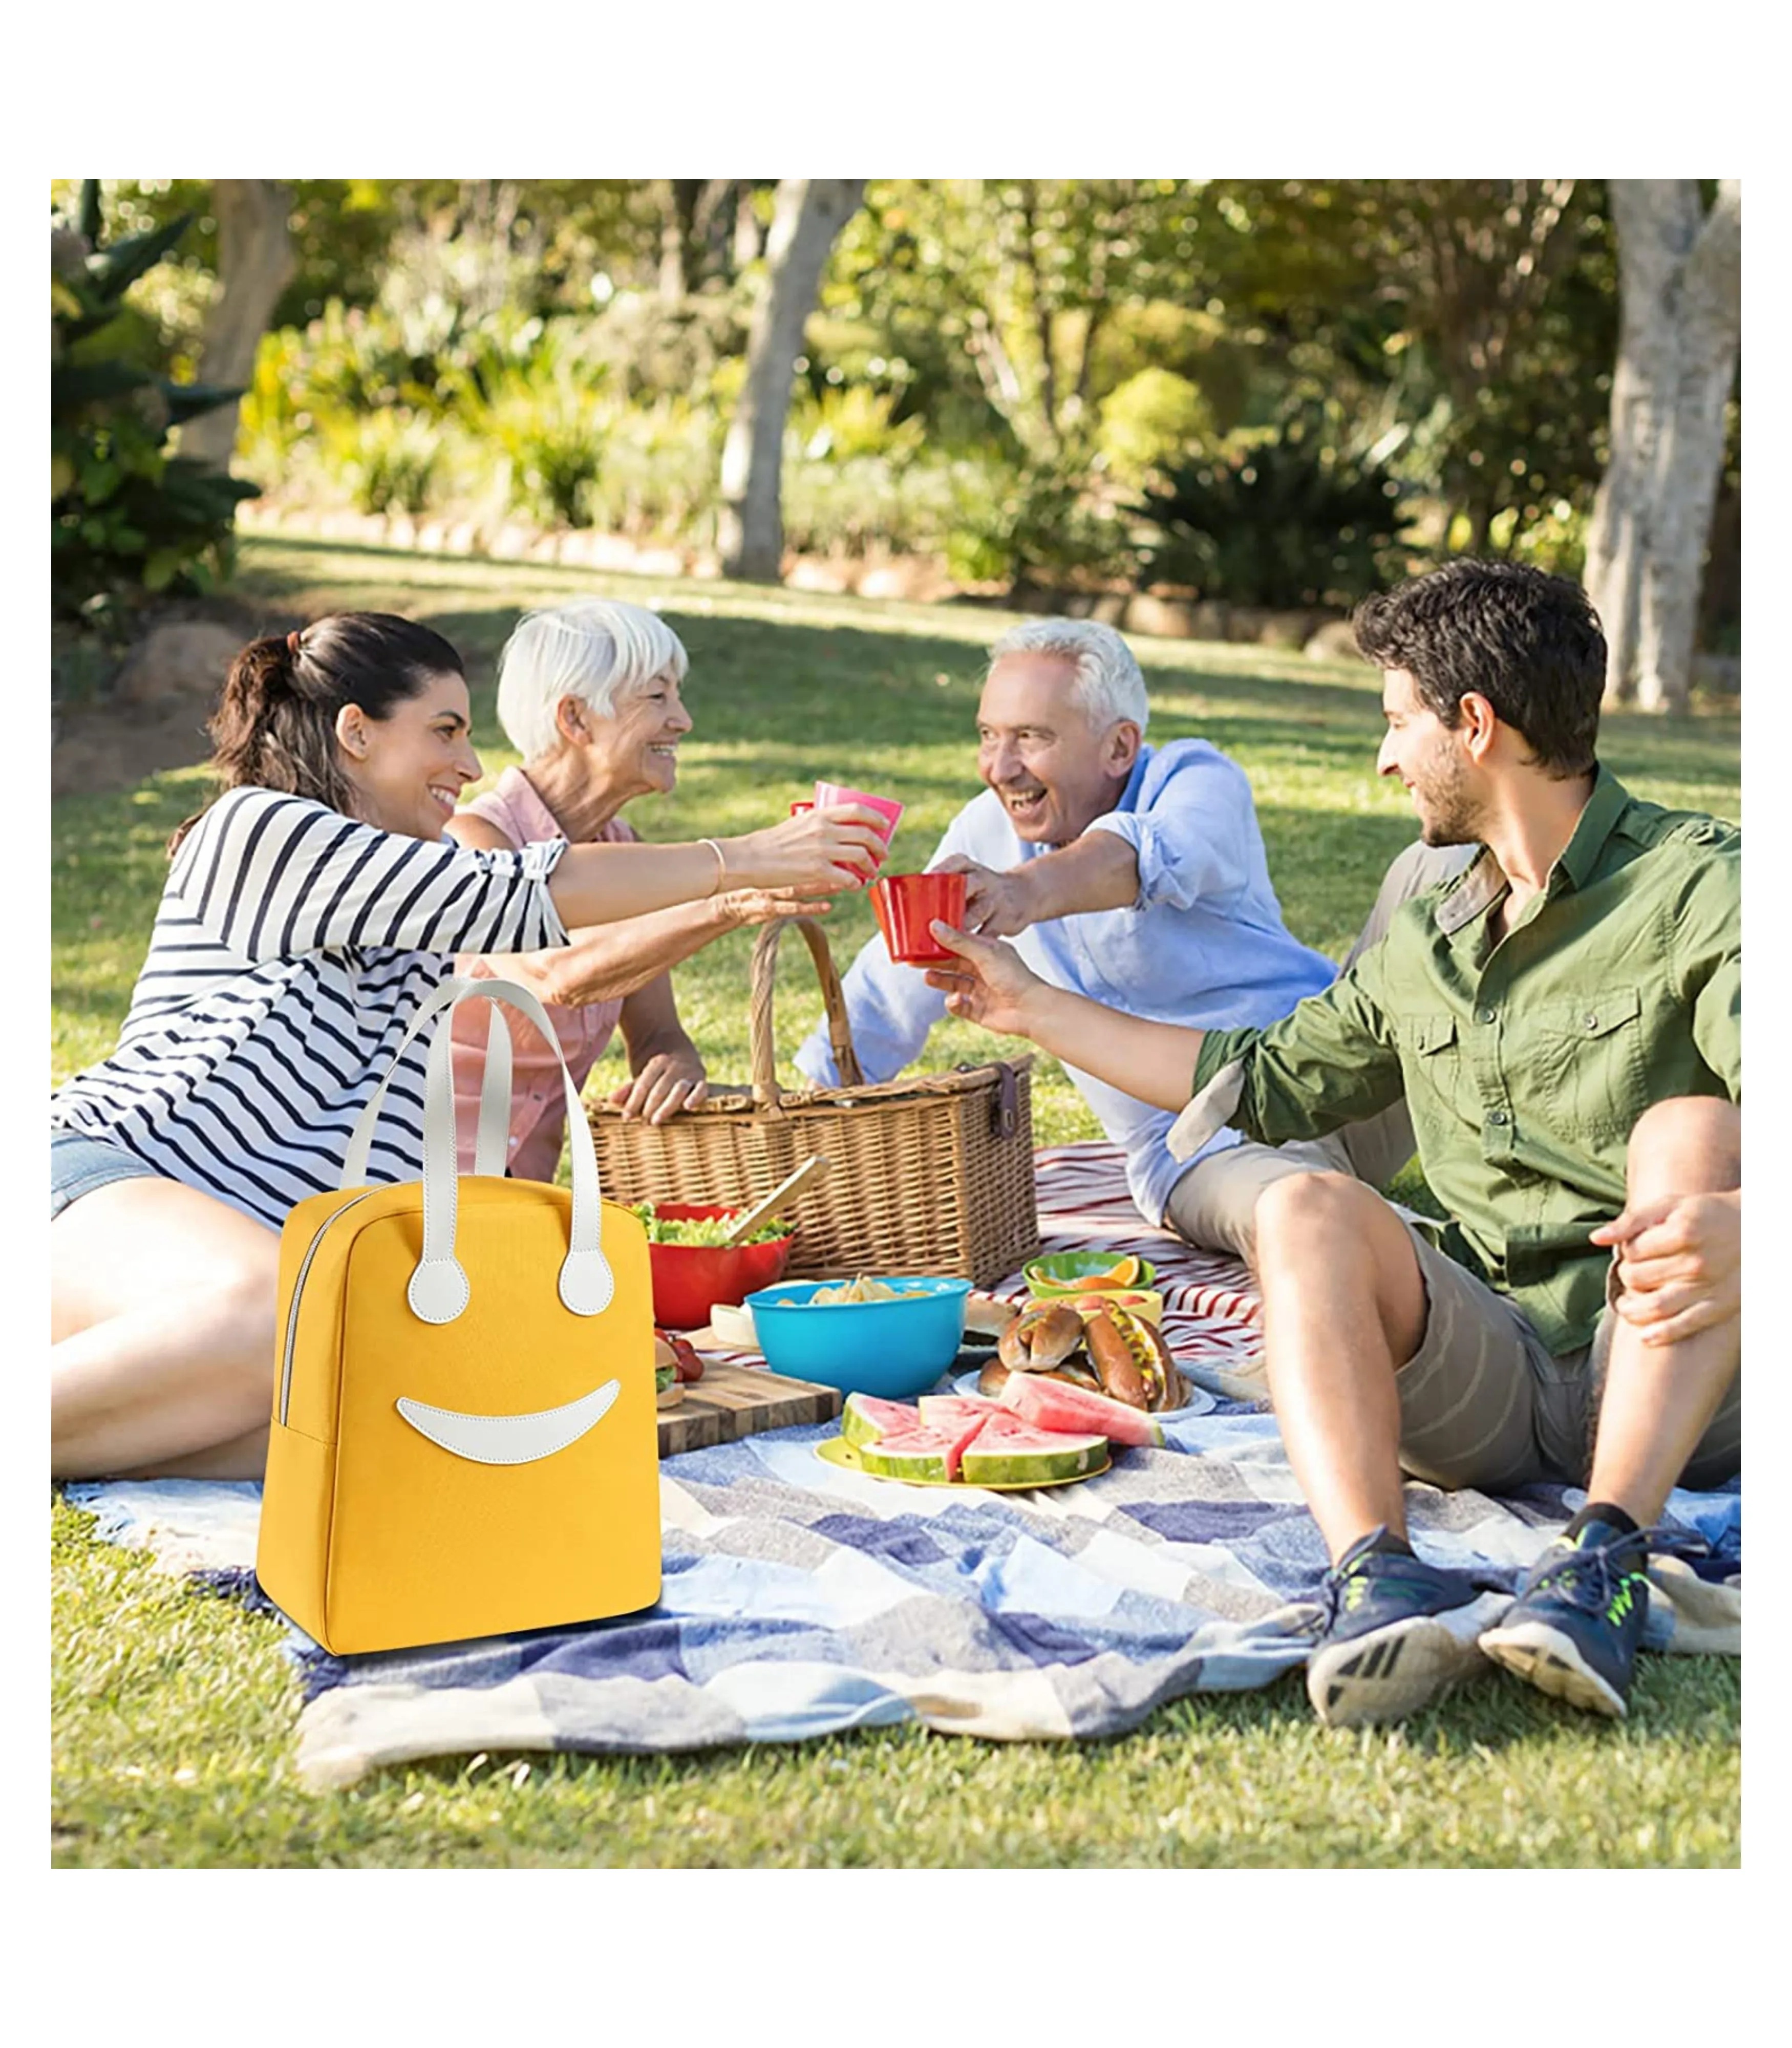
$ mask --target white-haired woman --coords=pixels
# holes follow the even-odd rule
[[[500,852],[561,836],[581,842],[632,840],[636,836],[619,813],[632,799],[674,788],[678,747],[693,724],[680,694],[688,660],[677,635],[654,612],[626,603],[584,599],[524,615],[501,656],[497,708],[501,725],[524,761],[456,813],[448,829],[467,847]],[[567,947],[526,955],[463,956],[457,971],[521,979],[547,1006],[576,1084],[582,1084],[619,1025],[631,1074],[609,1096],[625,1113],[658,1122],[705,1099],[704,1063],[679,1021],[669,970],[722,933],[780,915],[825,912],[829,901],[812,891],[740,888],[650,915],[573,931]],[[510,1017],[515,1055],[510,1140],[510,1169],[517,1177],[552,1181],[564,1137],[564,1099],[553,1050],[531,1026]],[[478,1014],[457,1025],[456,1089],[464,1105],[477,1097],[486,1020]],[[469,1168],[474,1115],[462,1114],[461,1144]]]

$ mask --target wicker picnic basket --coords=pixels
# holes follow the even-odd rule
[[[748,1204],[769,1193],[812,1153],[825,1154],[832,1169],[801,1197],[789,1277],[814,1278],[864,1272],[955,1275],[986,1283],[1011,1273],[1039,1251],[1030,1110],[1030,1057],[866,1085],[855,1056],[842,989],[824,933],[813,919],[794,917],[762,926],[752,953],[750,1013],[751,1087],[713,1089],[705,1104],[654,1127],[597,1100],[587,1102],[605,1193],[613,1199]],[[822,987],[829,1037],[844,1086],[785,1092],[776,1081],[772,1000],[779,942],[787,925],[801,931]]]

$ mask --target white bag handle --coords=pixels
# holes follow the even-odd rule
[[[512,1039],[500,1007],[495,1002],[490,1007],[473,1169],[475,1174],[502,1177],[507,1168],[512,1084]],[[371,1142],[390,1082],[397,1072],[398,1059],[423,1026],[452,997],[444,998],[446,979],[421,1007],[400,1043],[392,1064],[356,1123],[346,1151],[339,1185],[343,1189],[366,1185]],[[557,1045],[557,1037],[550,1031],[549,1038]]]
[[[570,1242],[557,1278],[559,1297],[570,1313],[588,1317],[602,1313],[614,1295],[615,1278],[602,1250],[600,1193],[594,1142],[553,1026],[537,999],[518,983],[499,979],[448,977],[421,1007],[399,1050],[432,1015],[446,1011],[429,1049],[425,1095],[422,1255],[407,1287],[407,1301],[420,1319],[437,1325],[454,1321],[470,1300],[470,1282],[454,1254],[458,1186],[452,1072],[452,1012],[463,999],[491,1001],[497,1025],[496,1002],[507,1002],[523,1013],[557,1049],[565,1093],[572,1185]],[[393,1067],[365,1109],[351,1139],[347,1163],[364,1169],[367,1151]],[[482,1092],[481,1130],[485,1131],[491,1097]],[[504,1065],[508,1066],[509,1034],[506,1029]],[[506,1076],[505,1129],[508,1128],[508,1080]]]

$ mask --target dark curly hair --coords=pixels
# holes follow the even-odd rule
[[[1599,620],[1584,592],[1572,581],[1516,563],[1462,558],[1360,603],[1352,620],[1356,643],[1364,658],[1377,668],[1410,672],[1419,700],[1451,729],[1460,723],[1460,700],[1470,692],[1485,697],[1501,720],[1523,735],[1546,774],[1563,780],[1592,770],[1608,652]]]
[[[336,735],[336,716],[344,706],[355,704],[374,720],[389,717],[398,703],[418,694],[435,675],[464,673],[461,657],[449,642],[426,626],[394,615],[370,612],[328,615],[290,634],[255,640],[235,657],[208,730],[215,746],[211,766],[222,792],[246,784],[312,797],[348,815],[352,810],[352,790],[341,766]],[[183,821],[169,843],[171,855],[200,814]]]

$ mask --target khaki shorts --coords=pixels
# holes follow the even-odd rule
[[[1589,1347],[1554,1357],[1514,1305],[1410,1227],[1429,1303],[1425,1332],[1418,1352],[1396,1375],[1401,1406],[1400,1463],[1414,1476],[1444,1488],[1503,1491],[1544,1480],[1584,1485],[1589,1473],[1593,1430],[1616,1317],[1616,1263],[1608,1282],[1608,1305]],[[1740,1470],[1740,1381],[1739,1375],[1681,1476],[1680,1484],[1703,1490],[1727,1481]]]

